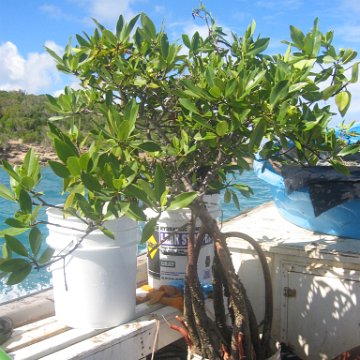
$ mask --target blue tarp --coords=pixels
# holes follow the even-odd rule
[[[336,133],[339,137],[344,139],[345,140],[350,144],[354,144],[358,142],[360,142],[360,123],[356,123],[349,129],[349,133],[346,132],[346,133],[340,129],[336,129]]]

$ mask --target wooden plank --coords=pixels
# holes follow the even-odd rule
[[[19,327],[14,329],[12,337],[4,344],[1,346],[8,352],[12,352],[18,349],[20,349],[41,341],[44,339],[66,331],[68,328],[61,324],[56,321],[55,317],[51,317],[42,320]]]
[[[25,324],[49,317],[54,315],[54,308],[53,291],[52,289],[48,289],[9,301],[0,304],[0,316],[7,316],[12,319],[15,327],[21,326]],[[137,284],[140,286],[147,282],[147,259],[146,254],[142,254],[137,257]]]
[[[6,316],[10,317],[13,321],[15,327],[21,326],[25,324],[33,322],[54,315],[54,310],[53,293],[52,289],[49,289],[24,297],[4,303],[0,305],[0,316]]]
[[[101,333],[48,355],[41,358],[43,360],[72,360],[76,359],[97,360],[140,359],[152,353],[153,348],[159,349],[177,340],[181,337],[179,333],[169,328],[164,319],[164,317],[170,322],[175,322],[175,317],[179,311],[169,307],[163,307],[153,312],[153,314],[142,317],[136,320]],[[16,356],[14,359],[19,360]]]
[[[15,360],[37,360],[43,357],[48,355],[52,356],[51,354],[57,351],[68,347],[76,343],[93,336],[99,334],[105,330],[88,330],[72,329],[66,328],[67,331],[57,334],[56,333],[48,334],[48,336],[41,338],[37,338],[35,343],[30,344],[19,349],[11,352],[8,354]]]
[[[150,338],[154,339],[155,333],[155,320],[132,323],[120,326],[67,347],[43,357],[42,360],[94,359],[101,360],[121,359],[138,359],[145,356],[149,350],[145,347]]]

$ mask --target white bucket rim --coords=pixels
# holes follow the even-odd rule
[[[50,207],[46,209],[46,214],[48,217],[49,222],[58,225],[63,225],[64,223],[68,224],[64,227],[71,227],[73,231],[74,229],[80,232],[85,231],[88,225],[80,219],[73,216],[64,217],[64,214],[61,208],[55,207]],[[104,221],[104,226],[107,227],[106,224],[112,224],[110,223],[121,221],[121,226],[123,231],[132,230],[138,227],[138,222],[125,216],[122,216],[117,218],[109,218]],[[97,229],[93,231],[93,233],[100,232],[101,234],[101,230]],[[48,224],[47,227],[52,227],[55,225]],[[73,224],[73,226],[69,226],[69,224]],[[60,204],[56,206],[61,206]]]

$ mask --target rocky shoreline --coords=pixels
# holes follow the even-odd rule
[[[46,165],[49,160],[55,160],[56,156],[53,151],[49,148],[45,146],[37,144],[28,144],[24,143],[20,140],[9,140],[7,144],[0,147],[0,161],[5,160],[12,164],[20,164],[22,163],[27,152],[32,147],[36,154],[39,158],[39,160],[42,165]]]

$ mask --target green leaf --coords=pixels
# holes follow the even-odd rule
[[[70,176],[70,172],[69,171],[65,165],[59,162],[53,161],[54,160],[49,160],[48,163],[53,172],[58,176],[65,179],[69,177]]]
[[[232,196],[233,202],[234,203],[236,208],[238,209],[236,210],[240,210],[240,204],[237,194],[234,192],[232,192]]]
[[[139,14],[132,18],[126,26],[125,24],[119,36],[119,38],[122,42],[123,41],[127,40],[137,21],[141,14]]]
[[[168,196],[170,189],[166,189],[163,193],[160,198],[160,206],[162,207],[166,207],[166,206],[168,202]]]
[[[333,96],[339,89],[341,85],[339,84],[334,84],[336,85],[331,85],[326,88],[322,91],[323,99],[326,100]]]
[[[349,174],[350,176],[350,172],[346,165],[342,164],[340,161],[336,160],[330,160],[330,164],[334,167],[334,169],[340,173],[341,173],[348,176]]]
[[[101,24],[94,18],[92,18],[93,21],[97,26],[100,30],[104,30],[106,28]]]
[[[127,195],[134,196],[146,204],[150,206],[151,206],[151,202],[149,202],[148,193],[138,185],[130,184],[125,190]]]
[[[142,15],[141,13],[141,22],[143,27],[145,31],[151,38],[155,38],[156,36],[156,28],[154,24],[150,18],[143,13]]]
[[[360,152],[360,145],[356,144],[352,144],[343,148],[337,155],[342,157],[345,156],[349,155],[353,155],[359,152]]]
[[[14,179],[18,182],[22,181],[21,180],[21,177],[15,172],[13,168],[8,161],[4,160],[3,161],[3,166],[5,171]]]
[[[200,37],[199,32],[196,31],[193,36],[192,39],[191,43],[191,47],[190,49],[194,52],[196,52],[198,50],[200,42]]]
[[[299,29],[291,25],[290,28],[290,32],[291,38],[293,42],[297,48],[302,50],[304,45],[304,39],[305,37],[302,31]]]
[[[312,68],[316,61],[316,59],[303,59],[298,61],[293,65],[295,69],[304,70],[306,68]]]
[[[47,47],[45,47],[46,50],[50,55],[52,57],[59,63],[63,63],[63,59],[59,56],[56,53],[56,52],[51,49]]]
[[[116,34],[118,38],[121,32],[122,32],[124,25],[124,19],[123,15],[120,15],[117,22],[116,27]]]
[[[154,234],[156,227],[158,219],[161,216],[159,215],[158,217],[150,219],[144,226],[142,233],[141,240],[142,245],[144,243]]]
[[[164,170],[160,163],[157,163],[156,166],[154,181],[154,188],[156,199],[156,200],[160,202],[161,197],[165,191],[166,189],[166,175]]]
[[[211,67],[207,67],[206,71],[205,72],[206,81],[207,81],[209,87],[212,88],[214,85],[215,87],[214,78],[215,76],[214,71]]]
[[[0,263],[4,261],[3,260],[12,258],[12,254],[11,251],[7,245],[6,242],[4,242],[1,248],[2,254],[2,258],[0,259]]]
[[[36,180],[35,177],[38,177],[40,173],[40,167],[37,156],[36,157],[35,153],[32,148],[27,151],[27,152],[24,159],[24,166],[27,171],[27,173],[29,176],[34,178],[34,182]]]
[[[229,131],[229,127],[227,121],[223,120],[223,121],[218,122],[216,126],[216,133],[221,137],[225,136],[228,132]]]
[[[136,103],[135,99],[133,99],[127,103],[124,110],[124,120],[121,124],[119,128],[119,138],[122,140],[127,140],[134,130],[139,108],[139,105]]]
[[[161,149],[160,145],[152,141],[146,141],[139,145],[138,144],[138,148],[144,151],[149,152],[154,152],[161,151]]]
[[[20,183],[22,187],[28,191],[32,190],[36,184],[37,183],[34,179],[33,177],[27,176],[23,176],[21,179]]]
[[[137,182],[137,184],[140,190],[147,194],[147,195],[151,200],[155,201],[157,200],[155,192],[150,186],[148,182],[144,181],[143,179],[139,179]]]
[[[7,245],[11,250],[17,254],[22,256],[27,257],[28,255],[27,249],[25,247],[19,240],[14,237],[9,235],[5,235],[5,240],[7,244]]]
[[[197,193],[195,192],[188,192],[177,195],[173,200],[172,200],[170,205],[168,208],[168,210],[175,210],[183,208],[188,206],[196,199],[197,195]]]
[[[161,48],[161,54],[164,59],[167,59],[169,52],[169,42],[166,34],[163,34],[161,38],[161,45],[160,50]]]
[[[99,226],[99,228],[105,235],[114,240],[115,238],[114,234],[110,230],[103,226]]]
[[[58,140],[60,139],[55,138],[54,141],[54,145],[57,155],[61,161],[62,160],[65,164],[66,162],[68,157],[73,156],[78,156],[78,154],[74,151],[73,147],[68,144],[64,141]]]
[[[147,83],[147,79],[139,76],[134,80],[134,85],[138,87],[144,87]]]
[[[255,56],[263,51],[268,47],[270,40],[270,38],[260,38],[252,44],[252,46],[250,50],[248,50],[247,55],[251,56]]]
[[[266,73],[266,70],[262,70],[254,77],[250,79],[250,80],[247,84],[245,89],[247,92],[249,91],[259,84],[264,77]]]
[[[198,110],[195,105],[190,99],[184,98],[180,98],[179,101],[182,106],[189,111],[196,114],[199,114]]]
[[[25,212],[23,213],[28,213],[28,214],[32,212],[32,200],[30,196],[27,191],[26,191],[22,189],[20,190],[19,199],[19,204],[21,211]]]
[[[359,67],[359,63],[355,63],[352,67],[352,73],[350,81],[352,83],[356,83],[358,81]]]
[[[0,230],[0,238],[4,237],[6,233],[7,234],[11,236],[16,236],[21,234],[28,230],[28,228],[17,228],[9,227],[11,228],[6,228],[2,230]]]
[[[259,147],[267,128],[267,124],[265,119],[260,119],[250,135],[250,139],[249,143],[250,151],[253,152],[258,147]]]
[[[342,57],[343,64],[345,64],[353,60],[357,56],[357,52],[351,49],[346,49]]]
[[[77,195],[73,192],[71,192],[68,196],[64,202],[64,210],[68,210],[66,209],[71,208],[74,206],[75,200],[75,195]]]
[[[253,195],[253,191],[251,187],[247,185],[243,184],[234,184],[234,188],[235,188],[244,196],[248,198],[249,197],[252,195]]]
[[[300,83],[292,84],[289,88],[289,93],[292,93],[300,90],[309,84],[306,82],[298,82]]]
[[[12,201],[16,201],[15,196],[10,189],[5,186],[6,185],[0,184],[0,196],[5,199],[8,200]]]
[[[81,173],[80,159],[78,157],[72,156],[67,159],[67,168],[68,172],[70,172],[72,176],[79,176]]]
[[[183,43],[186,47],[190,49],[191,47],[191,43],[188,35],[186,34],[182,34],[182,37]]]
[[[46,263],[50,260],[53,255],[55,251],[54,249],[47,247],[44,251],[41,256],[37,261],[40,264],[38,265],[42,265]]]
[[[84,47],[88,47],[90,45],[88,41],[78,34],[76,34],[76,38],[80,46]]]
[[[40,230],[36,227],[33,227],[30,231],[29,236],[29,240],[30,246],[32,253],[34,256],[35,257],[37,256],[40,250],[42,242],[42,234]]]
[[[111,44],[113,46],[117,44],[117,39],[115,35],[110,31],[106,29],[105,28],[102,32],[103,37],[106,41],[106,42]]]
[[[224,193],[224,202],[228,204],[229,202],[230,204],[231,199],[232,195],[231,197],[231,191],[230,193],[229,189],[226,189]]]
[[[12,259],[8,259],[0,263],[0,271],[9,272],[13,272],[21,269],[25,267],[29,264],[29,261],[25,259],[19,258],[16,258]]]
[[[213,86],[209,91],[209,92],[213,97],[218,99],[219,98],[220,98],[222,94],[220,88],[216,86]]]
[[[335,102],[341,115],[344,116],[346,113],[350,105],[351,100],[351,96],[350,92],[346,91],[342,91],[335,96]]]
[[[18,284],[24,280],[30,273],[32,269],[32,265],[29,263],[25,265],[20,269],[16,270],[10,274],[6,282],[7,285],[13,285]]]
[[[281,101],[286,98],[287,94],[288,96],[289,88],[288,82],[287,80],[283,80],[279,82],[272,88],[270,95],[270,104],[273,106]]]
[[[81,176],[81,178],[84,184],[87,189],[93,192],[100,192],[102,191],[102,187],[101,185],[95,177],[88,173],[83,173]]]
[[[16,219],[12,218],[7,218],[5,221],[6,224],[12,227],[17,228],[28,228],[28,225]]]

